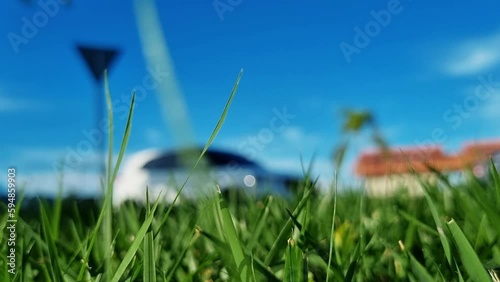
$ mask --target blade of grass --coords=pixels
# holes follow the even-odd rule
[[[337,187],[338,182],[337,177],[337,172],[335,172],[334,179],[334,184],[335,188],[334,193],[334,206],[333,210],[331,227],[330,231],[329,254],[328,258],[327,269],[330,269],[330,268],[332,264],[334,234],[335,228],[335,223],[337,204],[337,191],[338,185]],[[329,281],[329,278],[330,272],[327,270],[326,281]]]
[[[123,259],[117,269],[111,281],[112,282],[118,282],[125,272],[127,267],[132,260],[135,256],[142,242],[151,226],[154,216],[155,212],[161,198],[158,198],[155,203],[153,207],[151,208],[151,212],[144,222],[136,235],[134,240],[132,244],[127,251]]]
[[[113,147],[114,135],[113,110],[107,75],[107,69],[104,73],[105,95],[107,108],[108,118],[108,152],[107,161],[105,199],[106,205],[104,205],[104,218],[103,225],[104,247],[103,252],[105,259],[105,277],[108,282],[112,276],[112,265],[111,261],[112,249],[112,200],[113,186],[111,173],[112,169]]]
[[[219,193],[219,209],[220,209],[223,226],[224,232],[225,230],[225,235],[230,247],[241,281],[248,281],[250,277],[248,268],[242,248],[240,244],[239,238],[226,202],[224,200],[222,194]]]
[[[170,281],[174,278],[173,277],[176,272],[189,249],[197,241],[201,234],[198,230],[196,227],[195,229],[191,238],[191,239],[188,244],[187,243],[181,254],[177,259],[172,267],[168,272],[168,276],[163,280],[166,281]],[[149,280],[144,280],[147,281]]]
[[[494,162],[492,158],[490,158],[490,168],[491,174],[493,178],[493,183],[496,189],[497,199],[497,205],[500,206],[500,176]]]
[[[415,171],[410,161],[406,155],[404,155],[406,159],[408,165],[412,174],[417,180],[421,186],[421,189],[423,189],[424,195],[428,204],[437,229],[442,246],[447,260],[450,267],[452,267],[452,259],[450,246],[447,238],[444,232],[444,227],[443,222],[440,217],[436,206],[429,192],[429,188],[428,186]]]
[[[267,281],[271,281],[276,282],[280,281],[272,271],[261,261],[256,257],[251,255],[250,250],[244,249],[246,257],[252,259],[255,267],[260,273],[264,275]],[[205,231],[198,227],[196,227],[197,232],[198,232],[204,237],[211,241],[215,245],[222,250],[222,253],[230,253],[230,248],[228,244],[219,239],[215,236],[206,231]]]
[[[143,274],[144,281],[156,282],[156,270],[155,261],[154,244],[153,231],[149,230],[146,234],[144,240],[144,251]],[[149,202],[149,192],[150,191],[146,190],[146,217],[151,217],[151,208]]]
[[[254,246],[257,242],[267,222],[270,210],[269,208],[271,204],[273,201],[273,196],[268,196],[265,201],[264,203],[264,207],[260,214],[259,215],[257,220],[258,224],[254,231],[252,232],[253,234],[247,246],[248,249],[252,250]]]
[[[118,155],[117,160],[114,166],[114,171],[111,179],[111,183],[114,183],[118,174],[121,163],[126,150],[132,129],[132,120],[135,107],[135,103],[136,95],[135,90],[132,95],[131,101],[126,123],[125,128],[124,134],[122,138],[122,142],[120,148],[119,154]]]
[[[59,232],[60,228],[59,227],[61,218],[62,206],[63,194],[62,196],[63,190],[63,181],[64,177],[62,169],[62,165],[59,172],[58,170],[57,181],[57,194],[52,215],[52,233],[56,239],[59,238]]]
[[[113,158],[114,127],[113,116],[113,109],[107,74],[106,70],[104,76],[105,88],[105,92],[108,115],[108,124],[109,128],[108,141],[108,157],[106,190],[105,201],[108,203],[105,205],[104,232],[105,248],[110,248],[104,252],[105,258],[106,280],[110,280],[113,272],[112,267],[111,257],[113,253],[112,234],[112,219],[113,213],[112,206],[113,184],[118,172],[120,164],[126,149],[131,131],[133,113],[135,102],[135,93],[133,93],[128,116],[117,162],[113,168],[112,164]]]
[[[429,273],[425,268],[414,256],[409,253],[408,254],[410,262],[410,265],[412,272],[420,282],[422,282],[435,281],[435,280]]]
[[[460,228],[452,218],[447,224],[454,240],[459,253],[460,258],[465,269],[469,276],[472,281],[481,282],[487,282],[491,281],[489,276],[478,257],[468,240]]]
[[[360,250],[362,251],[366,250],[367,247],[366,238],[364,222],[365,212],[365,205],[366,197],[364,193],[361,193],[359,199],[359,234]]]
[[[227,260],[225,264],[225,267],[229,273],[236,277],[238,276],[237,271],[234,260],[233,261],[232,257],[225,255],[231,253],[231,249],[228,243],[225,242],[217,237],[217,236],[206,231],[197,226],[196,228],[196,232],[197,232],[205,238],[207,238],[218,250],[219,248],[219,254],[220,256],[224,261],[227,257],[231,260]]]
[[[400,209],[399,214],[411,223],[415,224],[417,226],[421,229],[426,231],[433,235],[438,236],[439,236],[439,233],[434,229],[430,227],[426,224],[421,221],[415,217]]]
[[[90,237],[89,246],[86,248],[84,257],[82,260],[82,265],[80,269],[77,281],[82,281],[86,269],[89,262],[89,259],[98,236],[99,230],[104,218],[105,213],[107,204],[107,201],[104,201],[104,204],[102,208],[99,216],[93,231]]]
[[[407,259],[409,260],[411,271],[418,281],[423,282],[431,281],[435,281],[435,279],[429,273],[426,269],[411,253],[407,251],[405,246],[403,242],[400,240],[398,242],[401,249],[404,253]]]
[[[288,245],[285,254],[284,281],[303,281],[302,272],[302,257],[300,249],[292,238],[288,238]]]
[[[293,214],[287,208],[286,211],[292,220],[294,224],[301,233],[301,237],[303,238],[304,245],[307,247],[311,247],[314,249],[316,249],[319,254],[323,256],[324,252],[319,248],[319,244],[315,238],[308,232]]]
[[[458,281],[461,282],[465,282],[463,278],[462,274],[457,263],[456,264],[456,260],[455,263],[456,271],[458,275]]]
[[[59,257],[58,252],[54,238],[52,234],[51,235],[52,230],[49,219],[43,204],[39,199],[40,211],[42,218],[42,227],[44,236],[48,246],[49,270],[52,277],[53,281],[57,282],[64,281],[58,259]]]
[[[365,252],[361,253],[360,248],[360,243],[358,242],[355,247],[354,250],[352,258],[344,278],[344,282],[347,282],[354,281],[355,273],[358,266],[358,264],[364,253]]]
[[[203,149],[194,165],[190,171],[187,177],[181,186],[170,206],[164,216],[158,227],[157,231],[155,233],[155,238],[156,235],[167,220],[174,206],[182,191],[191,177],[195,171],[198,165],[215,138],[218,134],[223,125],[225,120],[231,104],[236,93],[241,79],[243,74],[243,69],[241,69],[238,76],[236,81],[233,87],[228,100],[218,121],[217,124],[211,134]]]
[[[274,259],[278,254],[280,250],[279,248],[282,244],[286,238],[287,234],[294,224],[294,223],[290,217],[282,228],[278,236],[271,247],[271,248],[266,257],[264,263],[265,265],[269,266]],[[299,214],[305,206],[310,197],[314,193],[314,189],[309,189],[298,204],[292,214],[295,216]],[[317,179],[315,182],[316,183]]]

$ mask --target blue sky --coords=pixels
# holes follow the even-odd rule
[[[244,75],[224,127],[215,141],[215,145],[248,155],[250,151],[243,143],[267,133],[276,111],[286,110],[292,117],[282,130],[274,131],[271,140],[260,144],[254,154],[256,160],[273,169],[283,171],[299,171],[301,154],[307,161],[315,154],[315,171],[325,182],[332,178],[331,152],[340,139],[340,110],[344,108],[369,109],[374,113],[385,137],[392,146],[413,146],[431,140],[449,151],[458,150],[464,141],[499,138],[500,132],[497,124],[500,117],[500,26],[498,1],[438,3],[423,1],[376,1],[368,3],[353,1],[316,1],[312,3],[279,0],[271,1],[158,1],[159,16],[175,68],[174,75],[181,90],[197,144],[203,144],[214,128],[240,69],[244,68]],[[53,162],[69,156],[87,138],[84,133],[94,129],[94,103],[95,87],[90,74],[75,48],[76,43],[118,47],[122,51],[110,70],[109,82],[114,104],[123,110],[133,90],[143,85],[151,70],[165,71],[148,63],[143,53],[132,1],[74,1],[69,5],[62,5],[63,0],[42,0],[28,5],[21,1],[8,1],[0,13],[0,52],[2,56],[0,67],[0,116],[2,123],[0,150],[2,171],[13,165],[18,169],[19,180],[26,182],[27,189],[35,194],[53,191],[55,180]],[[144,92],[137,104],[128,153],[150,148],[172,148],[179,146],[163,116],[157,88]],[[96,154],[82,154],[77,166],[65,176],[68,189],[80,189],[81,183],[95,183],[98,177],[93,168]],[[366,135],[360,135],[348,154],[344,178],[348,180],[355,156],[371,145]],[[121,113],[115,116],[117,140],[121,137],[125,120]],[[84,191],[94,191],[95,184],[85,184]],[[31,24],[36,28],[31,30],[25,26]]]

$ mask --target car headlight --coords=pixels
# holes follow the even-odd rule
[[[255,176],[251,175],[246,175],[245,177],[244,175],[243,181],[245,185],[245,186],[250,187],[254,187],[256,183],[256,179]]]

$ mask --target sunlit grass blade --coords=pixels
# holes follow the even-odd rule
[[[117,269],[111,281],[114,282],[118,282],[125,272],[127,267],[132,260],[135,256],[137,251],[151,226],[154,216],[157,207],[160,199],[158,198],[155,203],[151,209],[149,216],[147,216],[144,222],[139,230],[137,234],[135,234],[135,238],[133,242],[127,251],[123,259]]]
[[[113,190],[112,171],[113,151],[114,133],[113,110],[107,75],[107,71],[106,69],[104,74],[105,94],[108,117],[108,145],[107,164],[104,200],[106,204],[104,206],[103,233],[104,247],[103,252],[105,259],[105,275],[107,282],[112,278],[112,265],[111,261],[112,249],[112,210],[112,198]]]
[[[338,181],[337,176],[337,172],[335,172],[334,179],[334,196],[333,194],[334,204],[332,217],[330,233],[329,249],[329,253],[327,267],[326,281],[329,281],[329,278],[330,272],[327,270],[331,268],[332,262],[334,244],[335,221],[336,216],[337,202]]]
[[[344,282],[349,282],[354,281],[355,275],[356,270],[357,270],[360,259],[362,259],[363,254],[360,250],[360,243],[358,242],[353,252],[353,257],[352,255],[351,261],[347,270],[344,278]],[[332,265],[329,265],[328,269],[330,269]],[[328,279],[325,281],[329,281]]]
[[[236,81],[231,91],[228,101],[227,101],[220,118],[219,119],[214,129],[205,146],[204,151],[206,151],[213,141],[218,134],[224,123],[230,107],[231,105],[240,83],[243,73],[243,69],[241,69],[239,73]]]
[[[76,280],[80,281],[82,280],[85,274],[86,270],[88,266],[90,256],[93,250],[94,245],[98,237],[99,231],[105,215],[105,213],[108,203],[109,202],[105,201],[102,207],[97,221],[93,231],[90,236],[88,246],[85,251],[85,254],[82,260],[82,265],[79,272],[78,279]]]
[[[365,250],[367,245],[366,240],[366,232],[364,224],[364,219],[366,211],[365,208],[366,197],[364,193],[360,193],[359,198],[359,234],[360,250],[363,251]]]
[[[435,280],[429,273],[426,269],[412,254],[408,253],[409,258],[410,262],[410,265],[412,272],[420,282],[422,282],[435,281]]]
[[[471,280],[477,282],[487,282],[491,281],[489,276],[478,257],[468,240],[460,228],[453,219],[451,221],[447,222],[450,232],[453,238],[459,253],[462,264],[464,267]]]
[[[497,205],[500,206],[500,176],[498,170],[498,168],[496,167],[494,162],[492,158],[490,158],[490,171],[493,179],[493,183],[496,189],[497,199]]]
[[[241,69],[228,99],[221,115],[216,125],[204,147],[197,160],[191,169],[188,175],[182,184],[168,209],[159,225],[157,233],[160,229],[165,223],[169,216],[171,212],[181,193],[189,180],[195,171],[198,165],[215,138],[218,134],[223,125],[225,120],[231,104],[236,93],[241,79],[243,74],[243,69]]]
[[[411,164],[407,158],[408,166],[409,166],[413,175],[417,180],[423,190],[424,194],[433,218],[436,225],[437,230],[446,258],[450,267],[452,267],[452,259],[450,245],[445,233],[444,234],[444,229],[443,221],[440,217],[436,206],[429,192],[429,188],[427,184],[421,179],[420,175],[418,175]]]
[[[132,130],[132,120],[135,107],[135,104],[136,94],[134,90],[131,100],[125,128],[124,134],[122,138],[122,142],[120,148],[119,154],[118,154],[116,162],[114,166],[114,171],[111,180],[111,184],[115,181],[118,174],[121,163],[125,154],[125,153]]]
[[[239,238],[226,202],[225,202],[222,196],[223,195],[219,195],[219,207],[221,215],[222,223],[225,234],[226,239],[230,247],[232,255],[234,259],[241,281],[248,281],[250,276],[249,275],[249,271],[242,248],[240,244]]]
[[[300,249],[291,237],[288,241],[288,245],[285,254],[284,281],[303,281],[302,264],[302,253]]]
[[[245,249],[245,254],[248,259],[252,259],[253,265],[257,271],[266,277],[266,281],[276,282],[280,281],[272,271],[261,261],[256,257],[251,255],[249,250]],[[223,254],[230,253],[231,251],[229,245],[218,238],[212,234],[197,227],[196,231],[197,230],[201,235],[209,240],[221,250]]]
[[[465,282],[463,276],[457,263],[456,264],[456,260],[455,262],[456,272],[458,276],[458,281],[461,282]]]
[[[53,210],[52,211],[52,233],[56,239],[59,238],[60,224],[62,208],[63,194],[63,185],[64,175],[62,169],[61,170],[57,172],[57,187],[57,193],[55,201]]]
[[[124,135],[122,139],[120,150],[118,157],[117,163],[113,168],[113,148],[114,136],[113,108],[108,81],[107,72],[106,70],[104,76],[106,101],[108,116],[108,124],[109,128],[108,139],[108,156],[106,180],[106,186],[105,201],[106,203],[103,208],[105,212],[104,221],[104,231],[103,229],[105,243],[104,246],[109,249],[104,251],[105,259],[106,279],[110,280],[112,276],[112,268],[111,257],[113,253],[112,234],[112,218],[113,214],[112,207],[113,184],[118,172],[120,164],[126,149],[131,131],[133,113],[135,102],[135,92],[132,96],[129,112],[125,128]]]
[[[52,277],[55,282],[60,282],[64,281],[58,259],[59,259],[58,250],[52,233],[52,229],[49,218],[43,205],[42,201],[39,200],[40,209],[40,213],[42,218],[42,226],[44,238],[47,243],[48,247],[48,256],[49,270]]]
[[[265,228],[266,223],[269,215],[270,210],[270,206],[273,202],[273,196],[268,196],[264,202],[264,206],[261,212],[257,218],[259,218],[257,220],[258,224],[255,229],[252,233],[253,233],[251,238],[247,245],[247,247],[250,251],[254,247],[261,235]]]
[[[319,248],[319,244],[312,234],[306,230],[303,226],[293,214],[287,209],[286,210],[289,216],[292,220],[294,224],[301,233],[301,234],[305,247],[309,247],[315,249],[321,256],[325,255],[325,253]]]
[[[398,241],[399,245],[401,249],[404,253],[406,257],[409,261],[411,271],[417,280],[418,281],[420,282],[435,281],[435,280],[432,276],[427,270],[410,252],[406,250],[406,247],[402,241]]]
[[[398,212],[400,213],[399,214],[411,223],[415,224],[417,226],[422,230],[424,230],[427,232],[436,236],[439,236],[439,233],[434,229],[430,227],[426,224],[414,216],[409,214],[406,212],[402,210]]]
[[[156,282],[156,260],[155,255],[154,244],[153,231],[150,229],[146,234],[144,240],[144,252],[143,271],[143,275],[144,281]],[[152,216],[151,211],[149,195],[149,191],[146,189],[146,217]]]
[[[294,224],[290,217],[282,228],[279,234],[272,245],[270,250],[267,255],[264,262],[265,265],[269,266],[281,250],[278,248],[286,241],[287,234]],[[292,214],[295,216],[299,214],[305,206],[310,197],[314,193],[314,189],[309,189],[304,195],[303,197],[296,207]]]
[[[185,256],[188,251],[198,239],[199,238],[201,234],[196,227],[195,230],[189,242],[184,248],[181,254],[182,255],[179,255],[171,269],[169,269],[167,277],[166,276],[165,281],[172,281],[174,275],[181,264],[182,260],[184,260]]]
[[[106,173],[106,187],[108,188],[111,183],[112,173],[113,148],[114,132],[113,107],[111,99],[111,95],[110,93],[107,72],[105,69],[104,76],[104,87],[106,103],[107,108],[108,144],[107,166]],[[103,153],[105,152],[100,152]]]
[[[498,273],[493,270],[488,270],[488,272],[490,275],[493,282],[500,282],[500,275],[496,274]]]
[[[68,261],[68,269],[72,263],[79,257],[83,256],[84,254],[83,250],[84,248],[88,243],[88,237],[82,240],[79,235],[85,235],[78,232],[74,222],[70,220],[69,227],[69,231],[72,236],[73,240],[75,241],[75,245],[79,247],[74,251],[74,253]]]

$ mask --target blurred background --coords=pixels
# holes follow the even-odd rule
[[[354,1],[316,1],[312,3],[275,0],[157,1],[157,11],[132,1],[66,1],[62,0],[12,1],[3,4],[0,20],[0,113],[2,129],[0,136],[0,180],[6,184],[7,168],[16,166],[18,178],[28,193],[50,195],[57,190],[57,172],[63,162],[65,194],[92,195],[99,192],[100,159],[99,147],[106,142],[106,127],[97,124],[104,104],[104,94],[78,47],[103,48],[118,52],[109,63],[109,82],[115,115],[115,155],[118,154],[132,92],[137,91],[136,107],[127,155],[151,148],[169,149],[205,143],[220,117],[240,69],[244,68],[244,74],[224,125],[213,146],[235,152],[276,171],[301,174],[301,156],[306,164],[313,163],[313,173],[326,188],[333,179],[335,149],[343,142],[349,142],[339,180],[345,187],[357,184],[353,169],[356,158],[366,149],[377,145],[373,130],[392,148],[439,145],[447,152],[457,152],[465,142],[495,140],[500,134],[500,26],[498,1],[440,3],[405,0],[374,1],[369,3]],[[353,113],[369,113],[372,127],[355,126],[350,129],[344,125]],[[146,22],[150,13],[152,23],[157,13],[163,38]]]

